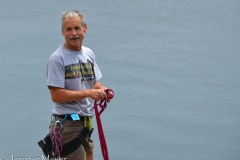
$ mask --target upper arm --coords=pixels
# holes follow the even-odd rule
[[[47,65],[47,86],[52,86],[62,88],[64,88],[65,82],[65,69],[63,65],[59,62],[55,60],[51,59],[51,61],[50,59]]]

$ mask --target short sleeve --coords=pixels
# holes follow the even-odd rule
[[[55,60],[51,59],[48,61],[47,68],[47,86],[59,87],[60,88],[65,88],[65,70],[63,65],[59,62]]]

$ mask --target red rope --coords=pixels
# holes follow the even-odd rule
[[[94,103],[94,107],[96,119],[98,130],[99,137],[102,153],[103,159],[105,160],[109,160],[108,153],[107,145],[106,142],[103,130],[101,121],[100,116],[103,111],[104,111],[107,106],[107,101],[105,100],[103,100],[98,103],[97,102],[96,100]],[[108,98],[111,99],[114,97],[114,93],[113,95],[108,95]],[[105,92],[108,93],[108,91],[112,91],[110,92],[115,93],[110,89],[106,89]],[[98,105],[101,109],[99,113],[98,109]]]
[[[52,149],[54,154],[54,158],[59,158],[60,156],[60,154],[62,150],[62,142],[61,144],[62,137],[59,129],[56,125],[57,125],[57,121],[55,125],[53,128],[53,132],[52,130],[53,135],[51,141],[52,139]]]

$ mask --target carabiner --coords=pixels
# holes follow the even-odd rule
[[[62,124],[61,121],[57,120],[56,120],[54,128],[56,128],[57,124],[60,124],[60,130],[62,128]]]

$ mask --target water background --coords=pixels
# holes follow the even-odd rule
[[[46,76],[45,71],[48,58],[64,41],[61,32],[61,13],[66,10],[77,9],[85,14],[88,25],[88,31],[85,37],[84,45],[91,48],[95,53],[97,62],[103,74],[102,83],[115,91],[115,97],[101,117],[111,160],[240,160],[240,18],[240,0],[208,0],[203,1],[189,0],[164,0],[98,1],[72,1],[54,0],[50,1],[14,0],[0,0],[0,83],[1,87],[0,92],[0,155],[10,159],[18,157],[42,157],[42,152],[36,143],[47,134],[52,106],[49,92],[46,86]],[[97,132],[96,128],[93,136],[96,150],[94,154],[96,160],[102,159]]]

